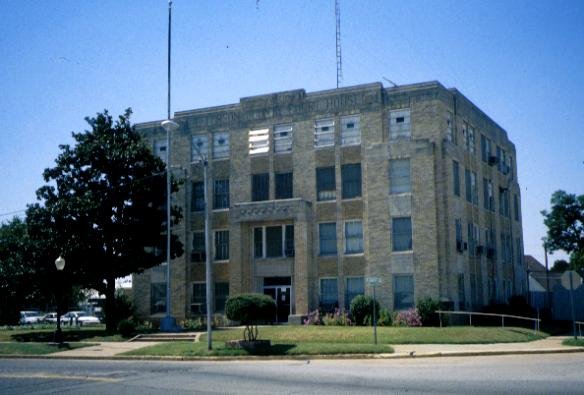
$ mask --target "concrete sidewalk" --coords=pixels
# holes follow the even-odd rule
[[[551,336],[545,339],[530,342],[514,343],[474,344],[423,344],[393,345],[395,352],[391,354],[359,355],[330,355],[326,358],[361,358],[365,357],[386,359],[420,357],[461,356],[498,355],[513,354],[536,354],[551,353],[584,352],[584,348],[563,346],[562,341],[568,337]],[[103,359],[124,359],[133,357],[120,356],[121,353],[160,343],[151,341],[146,342],[135,341],[131,342],[102,342],[95,346],[58,352],[45,357],[60,358]],[[185,359],[181,357],[168,357],[162,358],[154,357],[151,359]],[[286,356],[268,357],[269,359],[286,359]],[[311,360],[319,356],[309,356]],[[228,356],[220,360],[230,360]],[[150,359],[147,357],[140,357],[140,359]]]
[[[530,342],[510,343],[476,344],[406,344],[392,345],[394,352],[393,354],[384,354],[383,357],[388,358],[419,357],[452,356],[496,355],[515,354],[532,354],[555,353],[578,352],[584,352],[584,348],[578,347],[566,346],[562,345],[562,341],[571,337],[561,336],[551,336],[544,339]]]

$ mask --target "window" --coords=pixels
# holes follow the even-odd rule
[[[470,153],[473,154],[475,153],[475,129],[471,126],[469,126],[468,131],[468,148]]]
[[[493,187],[491,179],[483,178],[483,186],[484,208],[488,210],[494,211],[494,202]]]
[[[360,295],[364,295],[364,277],[347,277],[346,280],[345,303],[346,306],[349,307],[351,302],[356,296]]]
[[[476,256],[476,248],[479,243],[479,233],[477,225],[468,222],[467,227],[468,246],[469,252],[469,256]]]
[[[393,275],[394,301],[394,310],[402,310],[414,307],[414,282],[413,275]]]
[[[320,278],[320,304],[325,311],[330,310],[338,306],[338,283],[337,278]]]
[[[254,228],[254,258],[261,258],[293,257],[295,252],[294,249],[294,225],[278,225],[276,226],[258,227]]]
[[[293,128],[292,124],[285,124],[281,125],[276,125],[274,128],[274,153],[284,153],[292,151],[293,135]]]
[[[317,148],[330,146],[334,146],[334,119],[324,119],[322,120],[316,120],[315,124],[314,141],[314,146]]]
[[[252,175],[252,201],[261,201],[269,199],[269,173],[262,173],[260,174],[256,174]]]
[[[477,176],[476,172],[472,171],[470,176],[472,193],[472,203],[476,205],[478,205],[479,201],[478,200],[478,189]]]
[[[155,156],[159,157],[162,161],[166,163],[167,159],[167,143],[166,139],[158,139],[160,140],[155,140],[153,143],[153,152]]]
[[[229,230],[221,230],[219,231],[215,231],[215,261],[229,260]]]
[[[213,134],[213,159],[219,159],[228,158],[230,153],[229,132],[219,132]]]
[[[214,305],[216,313],[220,312],[224,312],[225,308],[225,304],[227,299],[229,295],[229,282],[215,282],[214,293],[215,301]]]
[[[275,257],[281,257],[283,254],[283,249],[282,226],[270,226],[265,228],[266,248],[266,257],[270,258]]]
[[[452,114],[451,112],[447,112],[446,121],[446,135],[447,141],[457,144],[456,143],[454,134]]]
[[[396,159],[390,160],[389,176],[390,180],[390,194],[408,193],[411,192],[410,158],[405,159]]]
[[[520,214],[519,213],[519,202],[518,195],[516,194],[514,194],[514,217],[515,221],[519,221]]]
[[[412,250],[412,232],[411,217],[404,217],[400,218],[392,218],[392,231],[393,251],[405,251]]]
[[[275,173],[275,199],[288,199],[293,197],[293,175],[292,171],[287,173]]]
[[[265,228],[259,227],[258,228],[254,228],[254,257],[257,258],[263,258],[265,254],[264,255],[263,244],[264,246],[263,239],[263,229]]]
[[[497,146],[496,149],[497,164],[497,168],[500,172],[502,168],[502,151],[500,146]]]
[[[362,221],[345,221],[345,254],[352,254],[363,253],[363,236]]]
[[[214,180],[214,209],[222,209],[229,208],[230,203],[229,198],[229,178],[224,180]]]
[[[358,115],[356,116],[350,116],[341,118],[341,144],[344,146],[353,145],[357,145],[361,144],[360,119]]]
[[[461,219],[455,219],[455,228],[456,246],[456,250],[459,252],[463,252],[464,250],[462,234],[462,223]]]
[[[294,257],[295,255],[294,234],[294,225],[286,225],[285,228],[285,232],[284,255],[288,257]]]
[[[341,169],[342,189],[342,198],[347,199],[359,197],[361,196],[361,163],[351,164],[342,165]]]
[[[206,287],[205,283],[199,283],[193,283],[192,289],[191,302],[191,313],[199,315],[206,314]]]
[[[490,140],[483,135],[481,133],[481,158],[483,162],[487,163],[489,162],[490,152]]]
[[[150,296],[151,298],[151,314],[164,313],[166,310],[166,282],[160,282],[158,283],[151,283],[151,292]]]
[[[403,109],[401,110],[396,110],[390,111],[389,128],[390,135],[390,139],[407,138],[411,138],[410,117],[410,109]]]
[[[468,152],[470,148],[469,145],[470,142],[469,137],[469,133],[468,129],[469,127],[467,122],[463,122],[462,127],[462,136],[464,140],[465,148]]]
[[[193,238],[191,256],[191,262],[204,262],[206,258],[205,249],[205,236],[204,232],[193,232]]]
[[[322,168],[316,168],[317,190],[317,200],[320,201],[335,200],[336,196],[335,167],[326,167]]]
[[[250,130],[248,134],[249,148],[249,154],[252,155],[265,153],[269,152],[269,129],[261,129],[259,130]]]
[[[191,149],[191,161],[205,160],[207,158],[208,150],[208,139],[206,135],[200,135],[196,136],[192,136]]]
[[[509,196],[508,189],[502,188],[500,186],[499,191],[499,213],[504,216],[509,217]]]
[[[459,168],[459,164],[457,161],[453,161],[453,177],[454,195],[459,196],[460,196],[460,179]]]
[[[335,221],[330,223],[319,223],[319,233],[320,255],[324,256],[329,255],[337,255],[336,229],[336,225]]]
[[[191,211],[203,211],[205,207],[204,184],[203,182],[193,182],[192,184],[191,207]]]
[[[477,177],[476,173],[469,170],[465,168],[465,177],[466,199],[467,201],[474,204],[478,204],[478,187],[476,179]]]
[[[465,289],[464,274],[459,272],[458,277],[458,292],[459,306],[459,310],[464,310],[466,306],[466,296]]]

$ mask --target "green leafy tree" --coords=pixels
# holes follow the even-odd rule
[[[29,240],[25,222],[19,218],[15,218],[10,221],[0,226],[0,324],[16,324],[19,319],[19,311],[23,309],[29,300],[31,299],[29,293],[32,293],[29,287],[26,287],[32,277],[32,273],[30,269],[27,265],[29,249]]]
[[[106,311],[110,312],[106,318],[106,328],[112,331],[116,329],[115,300],[115,279],[158,265],[165,260],[165,192],[165,164],[153,154],[142,137],[130,124],[131,109],[127,109],[115,122],[106,110],[93,118],[85,118],[91,129],[81,133],[73,133],[75,146],[62,145],[54,167],[45,170],[43,176],[47,184],[36,191],[43,204],[30,207],[29,212],[34,215],[35,231],[41,233],[47,228],[50,232],[45,239],[53,239],[54,254],[61,255],[67,260],[66,269],[70,275],[71,283],[95,289],[106,296]],[[183,254],[182,245],[174,235],[172,241],[172,258]],[[173,206],[172,221],[177,224],[181,218],[180,209]],[[173,192],[178,189],[177,183],[173,182]]]
[[[244,340],[249,341],[255,341],[258,336],[258,323],[266,323],[273,322],[276,316],[276,306],[275,302],[269,295],[257,294],[244,294],[231,296],[227,299],[225,307],[225,312],[228,319],[233,321],[237,321],[245,325],[244,334]]]
[[[557,273],[562,273],[570,269],[570,264],[566,261],[562,259],[555,261],[551,269],[550,270]]]
[[[582,274],[584,270],[584,195],[569,194],[561,190],[559,190],[553,193],[551,200],[552,207],[550,212],[544,210],[541,212],[544,217],[544,222],[548,229],[545,244],[549,251],[553,251],[562,250],[570,254],[570,268],[578,271]]]
[[[26,219],[15,218],[0,226],[0,324],[16,324],[19,319],[19,311],[32,308],[49,311],[56,308],[57,304],[64,310],[70,303],[73,304],[82,296],[78,287],[64,286],[67,282],[67,272],[57,273],[54,262],[58,254],[54,247],[54,238],[46,238],[51,234],[50,224],[44,222],[42,226],[31,226],[39,217],[42,210],[35,206],[28,209]]]

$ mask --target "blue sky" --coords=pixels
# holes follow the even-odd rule
[[[558,188],[584,195],[584,23],[584,1],[341,1],[344,86],[380,81],[385,77],[399,84],[436,80],[461,91],[508,132],[517,149],[518,176],[522,191],[525,251],[543,261],[541,238],[546,233],[539,211],[549,207],[550,194]],[[71,143],[71,132],[86,129],[84,118],[106,108],[115,115],[132,106],[134,123],[166,118],[166,54],[167,4],[166,0],[118,1],[1,1],[0,48],[0,172],[4,181],[0,193],[0,221],[6,221],[35,200],[35,190],[42,185],[42,169],[52,166],[60,144]],[[336,87],[334,0],[283,1],[267,0],[199,1],[175,0],[173,8],[173,111],[238,102],[240,97],[300,88],[312,91]],[[552,262],[563,254],[553,254]]]

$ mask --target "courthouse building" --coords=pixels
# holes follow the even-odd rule
[[[372,293],[367,278],[380,278],[375,291],[381,306],[396,311],[414,306],[418,299],[429,296],[449,304],[455,309],[477,309],[491,301],[504,302],[513,294],[525,294],[520,191],[517,179],[515,147],[504,130],[456,89],[447,89],[437,81],[386,88],[377,83],[306,93],[303,89],[242,98],[239,103],[174,113],[174,119],[181,127],[171,135],[171,166],[183,167],[176,174],[187,179],[172,201],[183,208],[184,220],[173,232],[181,237],[186,253],[171,262],[171,314],[180,319],[205,313],[205,256],[211,254],[213,273],[212,288],[214,311],[222,313],[227,295],[256,292],[273,295],[278,305],[278,320],[299,322],[299,317],[317,308],[347,307],[355,295]],[[166,308],[166,265],[134,276],[133,284],[138,316],[151,319],[163,316]],[[205,252],[203,172],[198,162],[203,154],[208,160],[211,219],[210,250]],[[155,153],[166,161],[166,133],[157,121],[136,126],[151,141]]]

